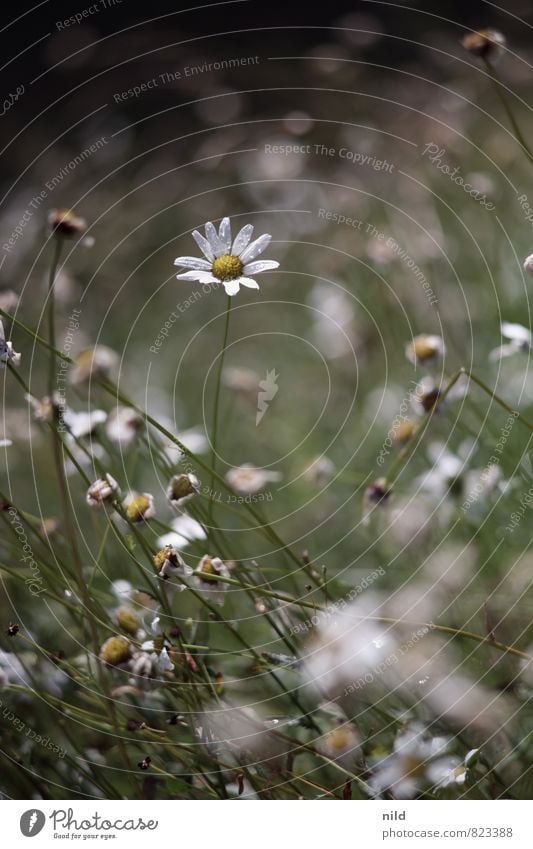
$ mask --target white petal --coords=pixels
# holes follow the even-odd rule
[[[223,281],[223,285],[228,296],[236,295],[239,291],[240,287],[240,283],[242,282],[243,278],[238,278],[233,280]]]
[[[207,222],[205,226],[205,232],[211,248],[216,258],[217,257],[222,256],[225,252],[223,244],[219,238],[215,227],[212,222]]]
[[[254,280],[248,277],[241,276],[238,280],[240,285],[253,289],[260,289],[259,284]]]
[[[231,251],[232,255],[239,256],[249,243],[253,232],[254,226],[250,224],[247,224],[240,230],[235,239]]]
[[[179,257],[174,260],[174,265],[192,269],[207,270],[211,270],[212,264],[206,260],[201,258],[184,256],[185,257]]]
[[[231,245],[231,226],[229,217],[224,217],[221,222],[219,229],[219,239],[224,247],[224,253],[229,253]]]
[[[526,343],[531,345],[531,331],[525,327],[519,324],[507,322],[503,322],[501,325],[501,331],[502,335],[510,339]]]
[[[214,253],[208,240],[201,234],[196,230],[192,231],[192,235],[196,243],[204,255],[208,260],[212,262],[215,258]]]
[[[263,261],[259,260],[259,261],[252,262],[247,264],[243,267],[243,271],[245,275],[252,275],[264,272],[265,271],[274,270],[279,267],[279,262],[275,261],[269,261],[267,260]]]
[[[170,660],[167,649],[165,647],[161,650],[157,664],[158,670],[161,672],[166,671],[170,671],[174,668],[174,664]]]
[[[268,234],[264,234],[255,240],[244,250],[240,256],[241,262],[244,264],[254,259],[264,251],[270,242],[272,237]]]
[[[199,270],[196,271],[193,270],[182,273],[176,275],[177,279],[180,279],[190,281],[197,281],[203,283],[219,283],[220,281],[215,278],[210,272]]]

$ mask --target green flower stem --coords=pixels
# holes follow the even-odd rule
[[[216,379],[211,444],[212,448],[211,453],[211,463],[212,475],[210,485],[211,498],[210,501],[209,513],[211,522],[213,517],[213,503],[212,494],[214,490],[215,477],[214,476],[216,467],[217,459],[218,427],[220,398],[224,361],[229,337],[229,330],[232,302],[232,297],[227,295],[226,306],[224,333],[221,354],[220,352]]]

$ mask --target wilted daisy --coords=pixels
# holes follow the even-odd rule
[[[106,433],[109,440],[118,444],[125,450],[129,449],[136,441],[144,426],[144,418],[134,409],[129,407],[119,406],[112,410],[109,415],[106,427]]]
[[[493,361],[498,360],[520,352],[527,352],[531,350],[532,346],[532,335],[531,330],[519,324],[507,322],[501,323],[501,335],[510,340],[509,342],[492,350],[489,355],[489,359]]]
[[[462,42],[463,47],[469,52],[476,56],[491,62],[494,62],[500,58],[504,51],[506,40],[504,36],[500,31],[490,28],[486,28],[478,31],[469,33],[463,37]]]
[[[21,355],[15,352],[11,341],[6,342],[4,329],[2,321],[0,319],[0,364],[4,365],[9,362],[16,366],[20,365]]]
[[[278,472],[271,471],[256,467],[251,464],[245,464],[231,469],[226,474],[226,479],[233,489],[237,492],[243,495],[249,495],[254,494],[262,490],[269,483],[281,480],[281,474]]]
[[[216,580],[217,577],[229,578],[230,574],[228,569],[224,562],[219,558],[205,555],[201,560],[197,568],[194,573],[196,587],[203,593],[208,595],[213,602],[222,606],[224,602],[225,592],[228,586],[225,582]]]
[[[431,335],[423,334],[413,338],[406,346],[405,353],[407,359],[415,365],[419,363],[426,365],[433,364],[441,360],[444,354],[444,344],[442,338],[436,335]]]
[[[118,489],[118,485],[114,478],[107,472],[103,478],[97,479],[88,489],[86,495],[86,501],[89,506],[94,508],[98,508],[102,507],[104,503],[113,500],[114,496]]]
[[[144,493],[130,492],[124,501],[123,505],[127,519],[134,524],[138,524],[148,520],[155,515],[154,500],[152,495],[148,493]]]
[[[192,568],[187,565],[177,550],[171,545],[166,545],[154,555],[153,560],[156,571],[159,576],[164,579],[172,578],[177,576],[184,577],[190,576],[193,572]],[[185,589],[184,585],[178,584],[178,588]]]
[[[167,496],[172,506],[177,508],[181,507],[197,495],[199,490],[199,479],[193,474],[182,474],[173,477],[170,481],[167,490]]]
[[[251,242],[254,225],[248,224],[240,229],[232,244],[230,219],[226,217],[221,220],[218,232],[212,222],[207,222],[205,226],[205,237],[196,230],[191,234],[206,259],[186,256],[176,258],[175,265],[190,269],[177,275],[178,279],[200,282],[204,284],[222,284],[228,296],[238,294],[241,285],[253,289],[259,289],[259,285],[251,276],[267,271],[276,269],[280,264],[276,261],[254,261],[265,250],[271,240],[271,235],[265,234]]]
[[[131,644],[125,637],[119,636],[114,636],[106,640],[100,649],[99,656],[104,663],[113,666],[117,666],[121,665],[129,660],[131,656]]]
[[[447,754],[449,738],[443,737],[430,737],[421,724],[413,724],[399,734],[394,743],[393,752],[378,763],[369,783],[378,795],[388,790],[396,799],[412,799],[425,786],[434,786],[442,782],[444,772],[449,773],[452,767],[452,762]],[[458,760],[453,762],[458,765]]]
[[[369,521],[370,515],[378,505],[383,505],[390,497],[392,490],[388,484],[386,478],[382,477],[373,481],[365,490],[363,498],[363,520],[366,525]]]
[[[87,222],[83,218],[78,216],[72,209],[54,209],[49,212],[48,221],[50,227],[54,234],[68,238],[83,234],[87,228]]]
[[[78,388],[86,385],[92,381],[100,379],[108,379],[114,375],[119,363],[119,358],[115,351],[108,347],[103,345],[98,345],[82,350],[75,358],[74,363],[69,374],[69,382],[74,386]]]

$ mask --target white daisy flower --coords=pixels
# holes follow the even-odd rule
[[[507,322],[501,323],[501,335],[510,340],[509,342],[492,350],[489,355],[489,360],[496,361],[520,352],[528,352],[533,346],[531,330],[519,324]]]
[[[267,271],[277,269],[280,264],[276,261],[256,261],[257,257],[265,250],[272,238],[269,234],[264,234],[251,242],[254,225],[248,224],[240,229],[232,244],[230,219],[226,217],[221,220],[218,232],[212,222],[207,222],[205,226],[205,237],[195,230],[192,235],[205,258],[183,256],[175,259],[174,264],[191,270],[179,273],[176,278],[191,281],[197,281],[204,284],[222,284],[227,294],[232,296],[238,293],[241,285],[248,288],[259,289],[259,285],[251,276]]]

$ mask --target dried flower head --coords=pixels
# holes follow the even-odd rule
[[[107,639],[101,647],[99,654],[100,659],[105,663],[112,666],[117,666],[129,661],[131,654],[131,647],[130,643],[125,637],[119,636],[114,636]]]
[[[116,619],[117,623],[122,630],[131,636],[135,636],[140,628],[140,622],[139,618],[133,609],[122,607],[116,613]]]
[[[406,345],[405,352],[407,359],[415,365],[418,363],[429,364],[437,362],[442,359],[444,352],[444,344],[442,338],[437,335],[422,334],[415,337]]]
[[[9,637],[13,637],[17,635],[19,633],[20,627],[18,623],[10,623],[7,630],[7,634]]]
[[[205,224],[205,238],[196,229],[192,234],[205,259],[186,256],[178,257],[173,264],[192,270],[178,274],[176,278],[191,281],[198,281],[205,284],[222,284],[227,294],[232,296],[238,293],[241,285],[248,288],[259,289],[257,282],[249,276],[278,268],[280,264],[276,261],[252,261],[263,252],[271,241],[270,234],[264,234],[250,243],[254,225],[247,224],[240,230],[232,243],[230,218],[226,217],[221,220],[218,232],[211,221]]]
[[[168,579],[176,576],[189,577],[193,572],[192,568],[187,565],[179,553],[172,545],[166,545],[153,556],[153,560],[156,572],[162,579]]]
[[[103,345],[89,347],[84,349],[75,357],[74,364],[69,374],[69,380],[72,385],[78,388],[86,385],[93,381],[100,379],[109,379],[115,374],[119,362],[119,358],[115,351],[108,347]]]
[[[416,434],[419,428],[419,425],[411,419],[404,419],[394,424],[391,430],[391,436],[395,443],[400,446],[406,445]]]
[[[214,602],[220,605],[224,604],[224,598],[227,585],[225,582],[216,580],[217,577],[229,578],[230,574],[228,569],[224,562],[219,558],[205,555],[201,560],[195,572],[195,582],[198,588],[211,596]]]
[[[199,490],[199,479],[193,474],[181,474],[172,477],[167,488],[167,497],[173,507],[180,507],[196,496]]]
[[[73,210],[67,209],[60,209],[56,210],[51,210],[48,216],[48,222],[51,229],[55,235],[67,238],[82,235],[87,228],[87,224],[85,220],[75,214]]]
[[[98,508],[102,507],[104,503],[113,500],[118,489],[118,485],[114,478],[107,472],[103,478],[97,479],[88,489],[86,495],[86,501],[89,506],[93,508]]]
[[[463,37],[462,42],[463,47],[470,53],[487,61],[494,62],[498,60],[503,54],[506,42],[504,35],[500,31],[489,28],[487,28],[467,34]]]
[[[497,361],[503,358],[511,356],[517,353],[528,353],[533,347],[533,342],[531,330],[519,324],[507,322],[501,324],[501,335],[510,341],[492,350],[489,355],[489,360],[493,361]]]
[[[153,496],[148,493],[140,493],[130,492],[123,503],[127,519],[134,524],[138,524],[148,520],[155,515],[155,510],[153,502]]]

